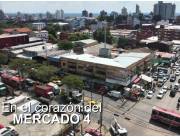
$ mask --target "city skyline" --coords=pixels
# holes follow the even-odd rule
[[[107,1],[103,1],[105,2],[99,1],[85,1],[87,2],[81,1],[52,1],[54,2],[46,1],[47,2],[41,1],[36,1],[38,2],[32,1],[17,1],[9,2],[11,1],[4,2],[6,1],[1,1],[0,4],[0,8],[6,13],[15,13],[19,11],[23,13],[44,13],[47,11],[51,12],[55,12],[58,9],[63,9],[65,13],[80,13],[85,9],[90,12],[94,13],[98,13],[102,10],[104,10],[108,12],[109,13],[112,11],[116,11],[119,13],[121,13],[121,9],[126,6],[128,13],[132,13],[135,12],[136,5],[137,3],[140,7],[141,12],[145,13],[149,13],[154,10],[153,9],[154,4],[158,2],[159,1],[145,1],[147,2],[139,1],[111,1],[113,2]],[[180,7],[180,1],[164,1],[166,2],[175,3],[176,5],[176,13],[180,13],[180,9],[177,7]]]

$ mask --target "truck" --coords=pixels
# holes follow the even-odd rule
[[[5,73],[4,72],[1,76],[1,81],[9,86],[10,86],[16,89],[20,89],[23,88],[24,82],[24,78],[23,78],[19,76],[15,76]]]
[[[129,88],[125,87],[124,89],[124,93],[123,96],[128,99],[132,100],[137,101],[139,100],[142,93],[143,93],[145,92],[141,90],[141,89],[133,87],[134,88]]]
[[[5,96],[7,93],[7,88],[5,84],[1,82],[0,83],[0,96]]]
[[[121,96],[121,92],[114,90],[110,91],[107,93],[110,97],[116,98],[120,98]]]
[[[59,95],[61,90],[60,89],[58,85],[52,82],[49,82],[47,85],[52,87],[53,89],[54,96],[55,95]]]
[[[53,87],[46,85],[35,85],[34,90],[34,94],[35,92],[36,96],[44,97],[50,99],[52,99],[54,97],[53,88]]]

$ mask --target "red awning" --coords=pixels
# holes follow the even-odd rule
[[[142,78],[137,77],[139,78],[136,78],[133,82],[134,84],[138,83],[141,79]]]

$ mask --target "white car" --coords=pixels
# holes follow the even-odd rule
[[[157,95],[157,98],[160,99],[162,99],[164,95],[164,93],[161,89]]]
[[[175,74],[177,76],[179,76],[180,75],[180,71],[176,71]]]
[[[165,94],[167,92],[168,88],[167,86],[163,86],[162,90]]]
[[[147,97],[149,99],[151,99],[153,96],[153,91],[148,91],[147,94],[146,98]]]

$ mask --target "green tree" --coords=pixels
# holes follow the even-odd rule
[[[70,35],[69,38],[70,41],[78,41],[79,39],[78,35],[75,33],[74,33]]]
[[[25,73],[26,74],[28,75],[32,69],[32,68],[36,68],[38,66],[37,62],[33,60],[23,59],[12,59],[11,61],[10,59],[9,67],[13,69],[18,69],[19,73],[21,73],[21,74],[23,77]]]
[[[57,43],[57,39],[54,35],[50,34],[49,35],[49,41],[51,41],[53,43]]]
[[[48,82],[54,77],[58,70],[56,67],[52,66],[48,65],[50,66],[42,65],[38,68],[33,70],[30,74],[30,75],[33,79],[38,80],[45,83]]]
[[[0,65],[2,65],[7,64],[8,60],[8,56],[2,53],[0,53]]]
[[[67,75],[69,76],[65,76],[62,80],[62,83],[66,85],[69,89],[77,89],[82,90],[84,85],[84,84],[80,77],[75,75]]]
[[[119,38],[118,41],[117,45],[118,43],[118,47],[123,48],[127,47],[125,46],[128,45],[128,39],[126,38]]]
[[[105,34],[104,29],[97,29],[93,34],[93,38],[99,42],[104,42],[104,36]],[[106,41],[108,44],[112,44],[113,37],[112,36],[108,28],[106,31]]]
[[[58,48],[64,50],[69,50],[73,48],[74,46],[74,44],[70,41],[60,41],[58,44]]]

